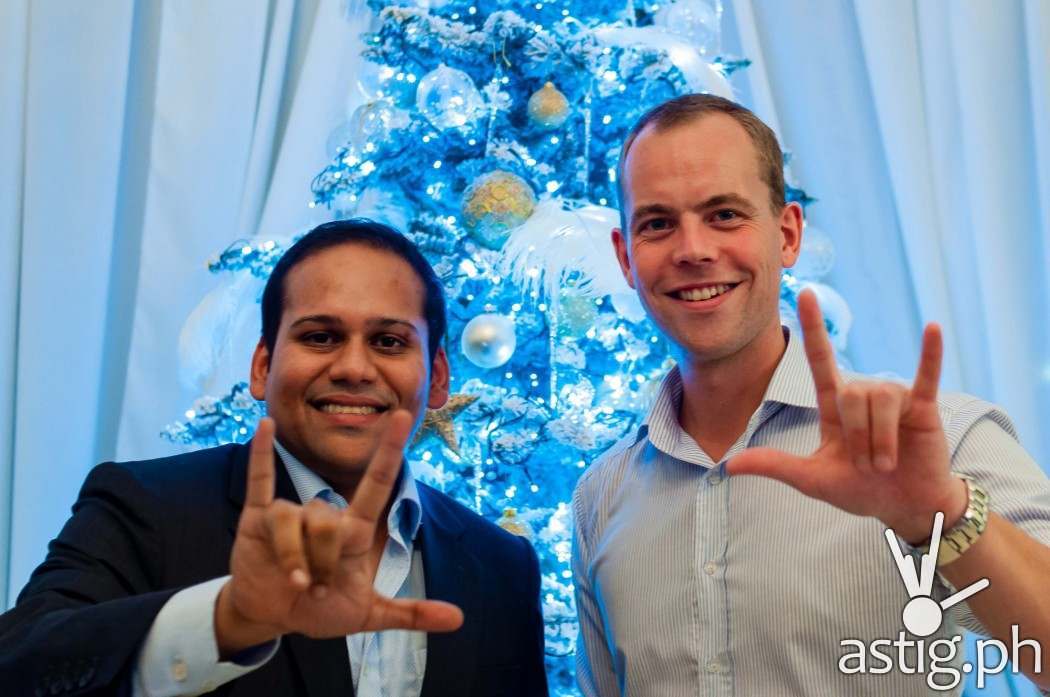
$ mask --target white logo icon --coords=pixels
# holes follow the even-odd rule
[[[912,558],[903,554],[897,536],[893,530],[887,528],[885,535],[896,563],[903,582],[910,598],[903,611],[902,618],[904,626],[909,632],[918,637],[926,637],[937,631],[942,625],[944,611],[974,595],[990,585],[988,578],[983,578],[939,602],[932,598],[932,590],[936,572],[936,564],[941,538],[944,514],[937,511],[934,520],[932,534],[928,552],[922,556],[918,571]]]

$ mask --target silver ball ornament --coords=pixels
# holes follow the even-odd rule
[[[516,348],[516,336],[513,320],[503,315],[487,313],[476,316],[467,323],[461,337],[461,349],[466,358],[479,367],[487,369],[499,367],[510,359]]]

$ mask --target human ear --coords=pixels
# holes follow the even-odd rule
[[[611,232],[611,239],[623,276],[630,287],[634,290],[635,286],[633,276],[630,269],[630,259],[628,251],[628,241],[626,236],[620,228],[614,228]]]
[[[431,368],[430,383],[427,405],[428,409],[438,409],[445,405],[448,400],[450,379],[450,371],[448,359],[444,348],[438,348],[433,359]]]
[[[781,210],[779,218],[781,238],[781,265],[785,268],[792,267],[798,259],[801,247],[804,223],[803,211],[800,204],[796,202],[789,202]]]
[[[265,389],[269,371],[271,356],[263,338],[260,338],[254,351],[251,362],[250,371],[250,393],[256,399],[261,401],[265,399]]]

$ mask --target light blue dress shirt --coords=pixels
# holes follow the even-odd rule
[[[844,695],[870,697],[929,695],[932,669],[910,673],[895,668],[886,674],[844,674],[839,667],[843,640],[856,639],[870,646],[874,640],[896,639],[903,628],[901,612],[908,598],[878,519],[853,516],[771,479],[752,476],[726,477],[726,462],[747,447],[772,447],[802,456],[813,452],[821,441],[815,389],[800,338],[793,335],[760,404],[729,451],[716,462],[678,424],[683,386],[677,367],[668,375],[645,423],[596,461],[581,478],[573,498],[575,529],[573,563],[580,627],[577,674],[584,697],[671,697],[771,695]],[[970,475],[990,492],[992,509],[1044,544],[1050,544],[1050,481],[1017,441],[1007,415],[995,406],[968,395],[941,393],[938,404],[954,471]],[[965,602],[950,608],[942,626],[925,644],[968,630],[986,634]],[[940,576],[932,594],[939,601],[954,591]],[[963,658],[961,649],[950,662],[956,678]],[[937,685],[949,685],[953,675],[936,674]],[[918,655],[908,650],[907,663],[914,668]],[[958,684],[940,695],[958,695]],[[846,382],[864,377],[846,373]]]
[[[349,635],[347,640],[355,693],[359,697],[390,695],[417,697],[421,691],[426,658],[426,632],[390,630]],[[421,523],[422,511],[417,487],[406,462],[397,492],[388,516],[388,538],[375,578],[374,587],[381,595],[400,598],[425,598],[425,588],[421,553],[414,545]],[[314,472],[303,465],[278,443],[275,444],[301,501],[306,502],[319,497],[340,508],[346,508],[348,503]]]
[[[173,697],[208,692],[263,665],[277,652],[279,640],[240,655],[240,662],[219,662],[213,622],[215,605],[219,592],[229,577],[225,576],[193,586],[173,595],[158,614],[143,644],[133,678],[134,697]],[[355,693],[359,697],[399,696],[418,697],[421,691],[426,661],[426,632],[391,630],[356,634],[347,637],[348,653]],[[374,588],[387,597],[425,598],[425,583],[421,552],[415,544],[422,521],[422,511],[417,486],[406,463],[388,518],[388,539],[375,577]],[[319,497],[338,507],[347,507],[347,502],[316,474],[297,460],[278,442],[275,448],[283,461],[299,497],[303,503]]]

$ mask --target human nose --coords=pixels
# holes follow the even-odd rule
[[[685,216],[680,222],[676,237],[674,241],[673,260],[675,264],[697,265],[717,261],[719,253],[718,240],[715,232],[709,228],[700,220]]]
[[[346,382],[352,384],[367,383],[374,382],[376,378],[376,369],[370,348],[364,340],[351,340],[346,342],[334,356],[329,369],[330,379],[334,382]]]

